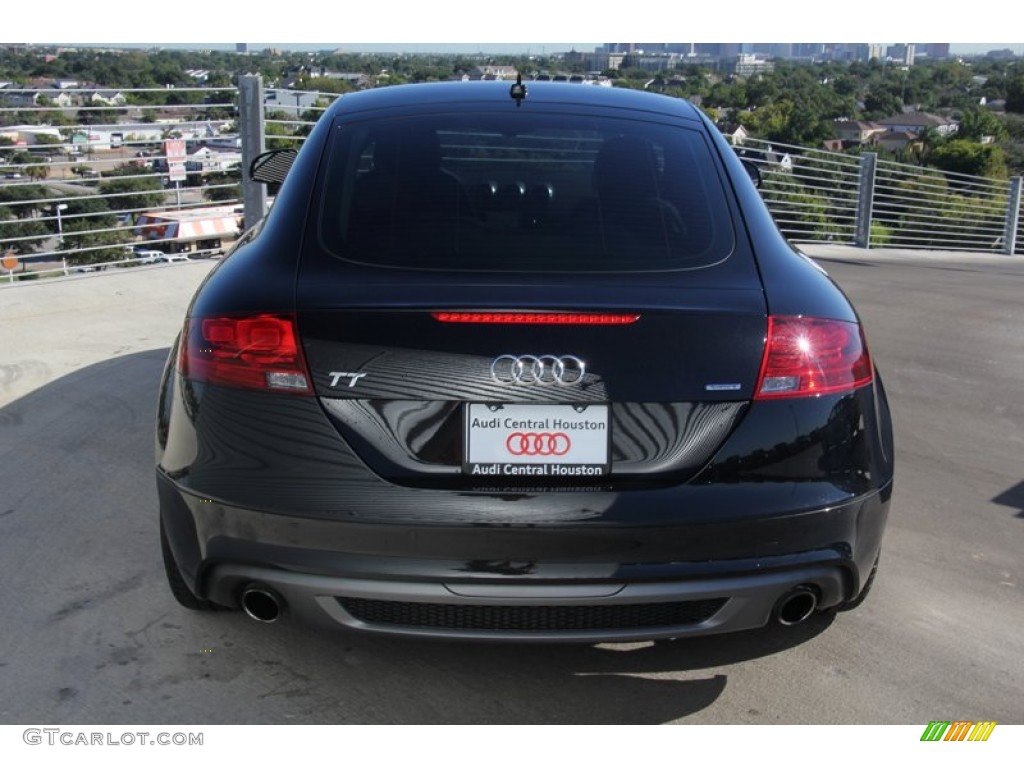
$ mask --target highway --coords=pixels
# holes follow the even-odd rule
[[[834,245],[807,248],[855,301],[893,405],[897,446],[896,487],[879,575],[872,594],[862,608],[789,628],[773,626],[749,634],[670,642],[587,646],[524,646],[402,641],[312,630],[288,623],[261,626],[236,613],[193,614],[177,606],[167,589],[160,561],[152,461],[154,403],[160,370],[192,290],[212,265],[202,261],[0,287],[0,642],[0,723],[468,723],[925,724],[938,718],[1024,723],[1024,564],[1024,258],[857,250]]]

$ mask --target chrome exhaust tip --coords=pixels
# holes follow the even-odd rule
[[[246,588],[243,592],[241,598],[241,607],[246,615],[257,622],[266,623],[276,622],[280,618],[283,608],[282,602],[277,594],[267,588],[255,585]]]
[[[813,615],[818,605],[818,593],[816,588],[810,585],[800,585],[787,592],[776,604],[774,611],[777,622],[784,626],[793,626],[803,622]]]

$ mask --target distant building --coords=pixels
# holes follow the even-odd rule
[[[592,69],[601,71],[621,69],[626,56],[624,53],[598,51],[591,55],[588,60],[588,67]]]
[[[743,77],[747,77],[758,74],[770,72],[774,71],[774,62],[766,59],[759,54],[747,53],[740,53],[731,61],[726,63],[725,71],[732,74]]]
[[[187,173],[200,173],[223,172],[240,166],[242,159],[240,151],[219,151],[213,147],[206,145],[197,148],[188,155],[185,164]]]
[[[595,51],[595,56],[619,55],[633,57],[677,55],[690,62],[731,62],[741,54],[753,54],[768,58],[813,61],[865,62],[874,59],[882,60],[887,58],[904,66],[912,66],[919,55],[933,59],[949,58],[949,43],[903,43],[886,47],[880,44],[820,42],[816,43],[605,43]],[[599,65],[594,68],[616,68]],[[997,52],[998,57],[1007,52]]]
[[[885,127],[876,123],[868,121],[834,121],[835,138],[852,145],[857,145],[869,143],[872,136],[887,131]]]
[[[675,66],[679,58],[677,55],[672,54],[668,55],[631,55],[626,58],[624,65],[629,68],[641,69],[648,72],[658,72],[666,70]]]
[[[473,68],[470,74],[470,80],[515,80],[519,72],[517,68],[513,66],[497,65],[481,65]]]
[[[162,249],[171,252],[184,252],[197,250],[220,249],[226,241],[235,240],[241,232],[242,222],[242,208],[237,206],[213,206],[209,207],[169,211],[165,210],[148,211],[140,215],[135,222],[134,233],[144,240],[160,243]]]
[[[918,134],[910,131],[887,131],[876,135],[871,142],[880,148],[893,152],[904,152],[908,147],[912,148],[919,145]]]
[[[906,66],[913,66],[915,58],[916,46],[910,43],[903,43],[889,46],[886,50],[886,56],[889,60],[898,62]]]
[[[334,80],[345,82],[359,89],[365,88],[371,85],[371,78],[365,74],[360,72],[337,72],[328,70],[324,68],[320,68],[318,76]],[[317,76],[315,69],[312,75]]]
[[[931,59],[946,59],[950,57],[950,43],[927,43],[917,46],[921,51]]]
[[[773,171],[792,172],[793,168],[793,159],[789,153],[776,151],[770,144],[765,149],[752,149],[741,147],[735,150],[737,157],[755,162],[760,166],[767,165],[771,166]]]
[[[735,123],[722,123],[718,125],[720,131],[730,144],[734,146],[741,146],[749,136],[748,132],[741,124]]]
[[[52,127],[32,125],[24,125],[20,126],[12,126],[0,128],[0,135],[9,140],[16,146],[23,147],[33,146],[38,143],[38,137],[46,137],[51,143],[54,139],[59,142],[63,140],[59,129]]]
[[[85,98],[91,105],[120,106],[124,105],[127,100],[125,96],[122,92],[114,90],[96,90],[85,92]]]
[[[287,115],[296,117],[316,106],[321,97],[320,92],[314,92],[285,89],[265,89],[265,105],[270,109],[283,112]]]
[[[912,112],[910,113],[897,115],[876,121],[878,125],[883,127],[887,132],[907,132],[916,136],[926,128],[933,128],[940,136],[946,136],[956,133],[959,128],[958,122],[951,119],[923,112]]]
[[[6,88],[0,95],[3,106],[15,107],[53,106],[68,108],[73,105],[74,100],[68,91],[55,89],[20,89]]]
[[[244,54],[248,53],[248,45],[245,43],[235,43],[235,49],[236,53]]]

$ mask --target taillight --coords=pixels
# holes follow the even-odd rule
[[[844,321],[794,316],[770,316],[768,320],[766,347],[754,399],[763,399],[814,396],[848,391],[870,383],[873,378],[873,368],[861,328],[857,323]]]
[[[192,318],[186,322],[179,363],[182,374],[192,380],[232,387],[306,394],[311,394],[310,379],[299,345],[294,318],[288,315],[261,314],[257,315]]]
[[[641,316],[636,313],[590,313],[544,312],[448,311],[431,313],[436,321],[447,323],[490,324],[568,325],[623,325],[635,323]]]

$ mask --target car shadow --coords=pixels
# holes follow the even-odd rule
[[[1016,517],[1024,519],[1024,480],[992,498],[994,503],[1009,507],[1018,510]]]
[[[511,723],[648,724],[681,720],[710,707],[726,690],[729,666],[780,653],[812,640],[830,625],[832,616],[820,615],[796,627],[770,626],[745,634],[630,644],[572,645],[482,644],[394,639],[280,623],[262,626],[236,612],[194,613],[179,607],[168,591],[160,557],[153,465],[155,402],[167,348],[108,359],[53,381],[0,408],[0,562],[4,562],[3,588],[19,600],[7,602],[0,656],[0,711],[9,722],[117,723]]]
[[[246,646],[253,655],[248,664],[268,674],[268,696],[291,695],[317,703],[298,714],[298,721],[316,723],[345,700],[353,704],[353,690],[374,691],[363,700],[361,714],[346,722],[420,724],[659,724],[683,720],[712,706],[727,688],[730,666],[783,652],[815,638],[833,622],[832,614],[821,614],[795,627],[770,626],[747,633],[680,640],[615,644],[498,644],[417,640],[379,637],[292,625],[258,626],[236,614],[226,618],[241,635],[253,638]]]

